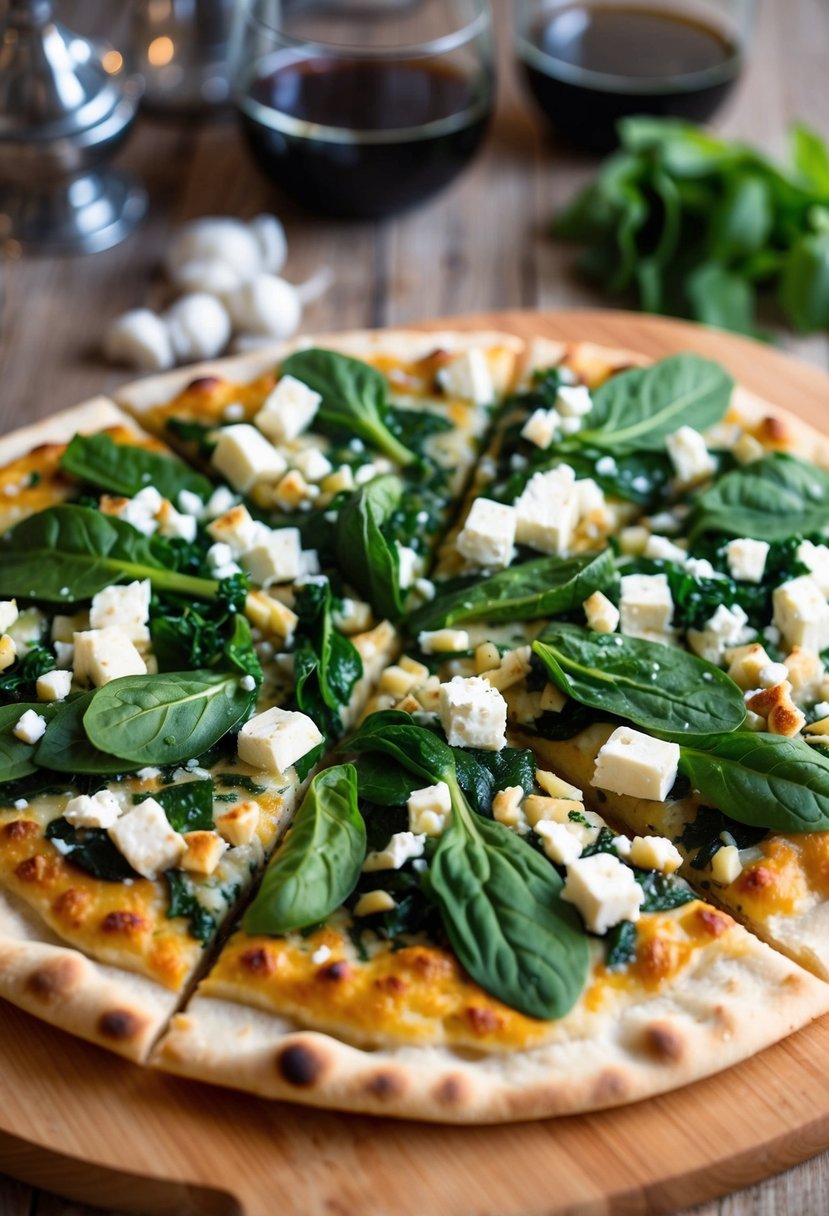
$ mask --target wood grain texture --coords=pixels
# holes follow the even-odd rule
[[[367,1216],[544,1216],[661,1213],[744,1186],[812,1155],[829,1145],[829,1106],[823,1073],[829,1064],[829,1017],[728,1072],[673,1093],[614,1111],[510,1127],[443,1128],[287,1107],[141,1070],[5,1007],[0,1010],[0,1072],[6,1091],[0,1110],[0,1167],[30,1183],[115,1210],[183,1214],[193,1212],[266,1216],[278,1191],[282,1216],[320,1213]],[[681,323],[611,311],[546,314],[513,311],[456,318],[458,328],[497,327],[527,338],[590,339],[656,356],[687,348],[721,359],[747,387],[815,422],[824,417],[829,401],[829,378],[816,369],[751,342]],[[739,1216],[751,1209],[721,1206],[707,1209]],[[773,1212],[781,1191],[764,1190]],[[788,1180],[802,1198],[817,1193]],[[751,1119],[734,1117],[750,1109]]]

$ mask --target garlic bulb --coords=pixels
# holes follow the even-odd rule
[[[261,269],[270,274],[278,274],[284,265],[287,257],[287,241],[284,228],[280,221],[272,214],[262,213],[249,222],[249,229],[256,240],[259,247],[262,261]]]
[[[168,328],[164,321],[149,309],[139,308],[127,312],[114,320],[107,329],[104,339],[104,353],[112,362],[125,363],[142,371],[160,371],[173,367],[175,360],[173,346]]]
[[[180,273],[188,263],[207,263],[220,262],[233,274],[235,283],[245,282],[261,271],[263,259],[259,241],[246,223],[230,217],[208,217],[190,222],[179,229],[170,242],[165,261],[167,271],[174,284],[181,286]]]

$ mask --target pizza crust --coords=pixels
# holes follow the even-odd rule
[[[43,445],[68,443],[76,433],[93,434],[111,427],[125,427],[134,433],[136,437],[148,441],[150,437],[138,427],[134,419],[123,411],[110,398],[100,395],[73,407],[14,431],[0,438],[0,467],[28,455]]]

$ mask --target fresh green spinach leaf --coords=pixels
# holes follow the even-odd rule
[[[774,541],[821,531],[829,522],[829,473],[815,465],[786,454],[774,453],[726,474],[699,496],[689,516],[688,527],[692,543],[701,536],[712,533]]]
[[[134,801],[138,803],[152,797],[161,805],[172,828],[179,833],[195,831],[211,831],[214,825],[213,812],[213,784],[210,779],[183,782],[163,788],[151,794],[139,794],[134,797]]]
[[[42,703],[15,703],[0,707],[0,783],[7,783],[28,775],[36,770],[35,750],[38,744],[29,744],[17,738],[13,732],[22,715],[30,710],[48,719],[52,717],[55,706]]]
[[[355,492],[338,513],[336,528],[336,555],[340,569],[347,572],[349,581],[371,605],[374,612],[380,618],[398,619],[403,610],[403,598],[401,593],[399,552],[394,541],[386,537],[386,524],[400,503],[403,493],[403,484],[398,477],[387,475],[376,478]]]
[[[294,657],[294,676],[296,701],[299,708],[313,718],[327,737],[337,739],[342,732],[343,710],[348,706],[354,687],[363,674],[362,660],[354,644],[333,626],[330,583],[305,584],[297,593],[294,606],[299,619]]]
[[[54,707],[55,711],[44,735],[36,747],[35,760],[40,767],[63,773],[101,775],[115,775],[137,769],[140,764],[116,757],[95,747],[88,738],[83,723],[84,717],[96,694],[95,690],[73,697]]]
[[[175,870],[169,870],[164,872],[169,886],[169,905],[167,914],[168,918],[184,917],[189,921],[189,930],[192,937],[203,944],[209,942],[216,930],[216,921],[214,916],[199,902],[193,882],[187,875]]]
[[[31,701],[36,693],[35,687],[38,677],[54,669],[56,661],[53,652],[47,647],[41,644],[33,644],[28,651],[0,676],[0,702],[24,700]]]
[[[48,824],[45,833],[46,840],[60,843],[55,846],[66,859],[94,877],[107,881],[119,882],[140,877],[116,847],[105,830],[92,828],[76,828],[60,816]]]
[[[178,494],[183,490],[190,491],[206,501],[213,489],[212,482],[175,458],[129,444],[118,444],[106,433],[92,435],[75,435],[62,454],[60,463],[63,469],[78,479],[110,493],[132,497],[142,489],[152,485],[165,498],[176,504]]]

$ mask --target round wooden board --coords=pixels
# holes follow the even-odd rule
[[[768,1176],[829,1147],[829,1017],[735,1068],[668,1095],[607,1112],[505,1127],[453,1128],[380,1120],[271,1103],[140,1069],[59,1032],[4,1004],[0,1009],[0,1171],[80,1200],[124,1211],[163,1213],[243,1213],[253,1216],[387,1216],[537,1216],[659,1213],[701,1202]],[[829,420],[829,377],[750,341],[674,321],[608,311],[539,314],[515,311],[441,320],[443,328],[501,328],[528,338],[539,336],[625,347],[654,357],[692,349],[722,361],[745,386],[825,429]]]

